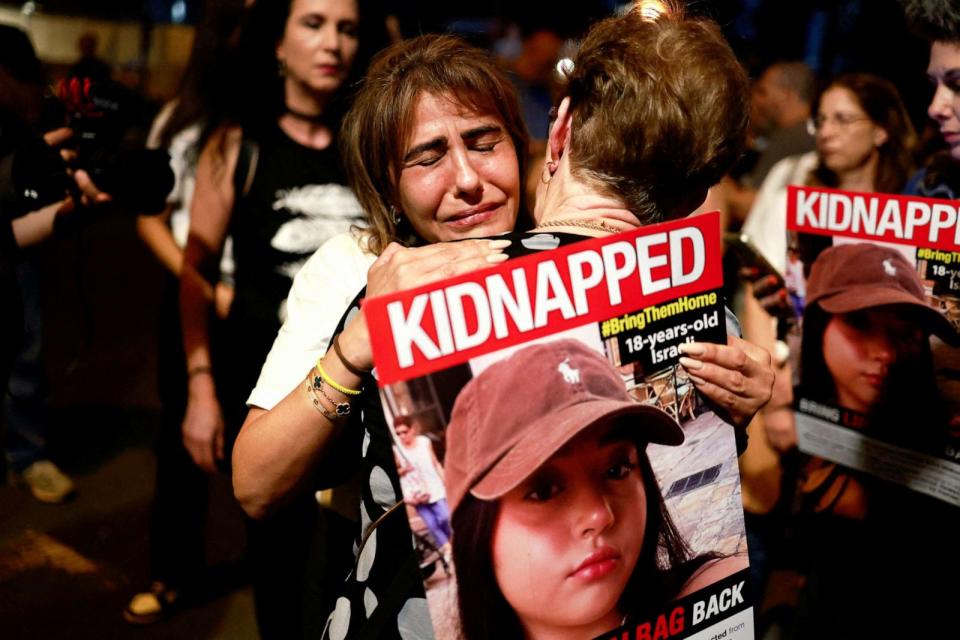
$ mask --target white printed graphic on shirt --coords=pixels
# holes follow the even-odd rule
[[[304,256],[279,266],[277,270],[292,279],[302,266],[309,254],[314,251],[324,242],[335,235],[348,230],[351,225],[363,220],[363,212],[358,202],[348,187],[335,184],[312,185],[277,191],[273,210],[285,209],[298,216],[280,227],[271,241],[271,246],[280,251]]]
[[[313,251],[329,238],[348,229],[349,225],[363,218],[363,212],[358,202],[347,186],[333,184],[310,185],[277,192],[277,199],[273,205],[274,210],[285,209],[299,216],[280,227],[271,242],[271,246],[278,250],[291,253],[304,253]]]

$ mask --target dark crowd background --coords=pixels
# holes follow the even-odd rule
[[[48,399],[50,457],[75,479],[77,499],[55,507],[39,504],[11,484],[0,485],[0,638],[37,637],[256,637],[250,593],[230,590],[238,582],[231,563],[243,549],[235,534],[243,527],[226,478],[218,478],[211,498],[209,557],[225,562],[223,582],[230,595],[216,598],[164,626],[138,629],[126,626],[119,615],[131,592],[147,581],[147,520],[152,478],[150,445],[158,428],[155,319],[161,304],[153,293],[162,285],[164,273],[136,236],[134,217],[112,208],[55,237],[34,252],[44,286],[41,314]],[[930,44],[909,31],[897,0],[692,0],[687,11],[717,20],[752,79],[775,61],[796,60],[806,63],[819,79],[828,79],[846,71],[870,72],[888,79],[898,88],[928,154],[940,144],[926,112],[933,91],[924,75]],[[537,30],[551,30],[562,44],[554,51],[561,58],[591,22],[615,12],[623,3],[606,0],[561,3],[554,0],[382,0],[386,14],[395,16],[403,35],[451,31],[510,60],[521,51],[524,36]],[[67,17],[135,21],[141,25],[141,51],[145,60],[155,26],[167,23],[195,24],[200,14],[203,0],[48,0],[22,3],[0,2],[0,7]],[[148,94],[148,73],[136,66],[108,69],[129,91],[129,139],[142,142],[165,96]],[[69,65],[45,64],[45,74],[53,83],[69,72]],[[545,127],[536,124],[536,115],[526,114],[533,136],[542,138]]]

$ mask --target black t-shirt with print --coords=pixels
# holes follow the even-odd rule
[[[279,127],[275,126],[256,138],[256,152],[249,168],[253,177],[247,194],[238,195],[228,230],[233,242],[235,297],[220,340],[224,359],[223,374],[230,388],[224,390],[226,409],[244,414],[246,397],[255,384],[262,365],[282,324],[284,313],[283,306],[297,271],[326,240],[364,221],[362,209],[345,182],[335,143],[322,151],[304,146],[290,139]]]

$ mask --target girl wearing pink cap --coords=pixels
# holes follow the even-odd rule
[[[453,515],[453,544],[463,636],[468,640],[484,638],[588,638],[630,623],[651,619],[668,610],[669,603],[746,567],[744,557],[719,557],[715,552],[694,556],[671,519],[646,454],[645,443],[636,442],[615,423],[597,425],[578,435],[514,489],[493,503],[467,495]]]
[[[694,555],[672,521],[646,453],[647,442],[678,446],[685,438],[679,425],[660,409],[635,403],[628,395],[619,376],[606,359],[573,339],[530,346],[491,366],[467,384],[457,398],[447,430],[446,477],[447,493],[453,513],[453,550],[462,634],[468,640],[484,638],[587,638],[664,613],[671,602],[746,567],[743,557],[721,557],[715,553]],[[494,402],[504,389],[515,389],[516,402]],[[573,381],[562,376],[563,371],[577,372]]]
[[[801,363],[801,396],[855,411],[872,418],[875,423],[895,425],[898,431],[915,416],[939,406],[928,337],[933,333],[949,343],[955,343],[958,336],[945,317],[927,304],[922,283],[913,266],[896,250],[867,243],[835,246],[823,251],[813,263],[808,284],[808,306],[804,315]]]
[[[942,449],[945,418],[934,378],[929,335],[936,334],[951,343],[958,338],[947,320],[925,302],[923,286],[913,266],[896,250],[867,243],[836,245],[822,252],[813,263],[808,282],[808,305],[804,315],[799,396],[863,415],[858,423],[873,433],[911,447]],[[862,520],[868,507],[859,474],[814,457],[806,465],[801,488],[813,509]]]
[[[897,250],[867,243],[829,247],[814,260],[807,283],[808,303],[804,316],[799,397],[842,408],[846,425],[906,448],[943,455],[947,416],[937,390],[929,338],[933,334],[954,345],[958,337],[946,318],[926,303],[923,285],[914,267]],[[880,478],[816,457],[805,457],[800,473],[801,514],[795,540],[805,578],[795,637],[842,638],[883,637],[937,637],[924,630],[933,619],[917,621],[913,613],[937,596],[940,587],[924,588],[931,565],[950,566],[943,551],[960,525],[960,511],[948,504],[885,480],[883,468],[875,466]],[[920,526],[928,533],[921,545],[904,545]],[[882,454],[893,467],[898,463],[888,454]]]

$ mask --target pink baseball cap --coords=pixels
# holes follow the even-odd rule
[[[484,500],[498,499],[517,486],[580,432],[605,420],[630,418],[626,423],[631,425],[638,441],[677,445],[684,441],[684,433],[678,423],[660,408],[638,403],[629,396],[619,372],[604,357],[577,340],[565,339],[529,346],[492,365],[465,386],[456,400],[446,434],[445,477],[450,508],[453,512],[468,493]]]
[[[927,303],[923,284],[915,268],[900,252],[888,247],[867,243],[856,243],[833,246],[821,252],[812,265],[807,283],[807,304],[815,303],[828,313],[839,314],[888,305],[906,305],[914,309],[925,330],[952,345],[959,344],[960,336],[946,317]]]

